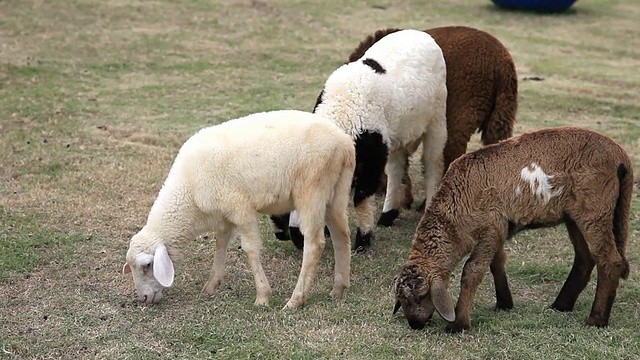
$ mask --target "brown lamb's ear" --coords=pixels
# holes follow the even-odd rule
[[[397,311],[398,311],[401,306],[400,300],[399,302],[397,299],[394,307],[393,314],[395,315]]]
[[[451,297],[443,283],[440,279],[437,279],[432,282],[430,289],[431,291],[431,299],[435,308],[438,312],[446,321],[451,322],[455,321],[455,312],[453,302]]]
[[[122,275],[127,274],[131,272],[131,269],[128,263],[126,263],[123,265],[122,274],[124,274]]]

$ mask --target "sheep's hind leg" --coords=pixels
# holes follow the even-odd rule
[[[388,227],[393,225],[393,223],[399,215],[399,209],[402,205],[403,197],[403,190],[402,179],[405,167],[407,161],[406,152],[399,150],[391,153],[386,167],[387,179],[387,185],[383,210],[377,223],[379,225]]]
[[[564,284],[557,297],[550,308],[563,312],[572,311],[579,295],[584,289],[588,283],[595,264],[583,235],[578,228],[573,220],[567,219],[565,222],[568,232],[571,241],[574,249],[574,260],[572,268]]]
[[[238,226],[238,231],[240,236],[242,249],[246,254],[247,258],[253,274],[256,288],[256,296],[255,305],[261,305],[268,306],[271,293],[271,288],[262,266],[261,262],[260,253],[262,249],[262,241],[256,216],[250,220],[250,221]]]
[[[513,304],[512,295],[508,283],[506,272],[505,270],[506,254],[502,245],[497,251],[491,263],[490,267],[494,280],[496,296],[496,310],[508,310],[513,308]]]
[[[217,289],[223,282],[225,273],[225,265],[227,254],[227,250],[229,242],[235,235],[235,229],[231,224],[227,224],[224,226],[216,230],[215,234],[216,240],[216,247],[212,269],[208,280],[205,284],[202,291],[210,295],[214,294]]]
[[[593,229],[597,226],[591,226],[591,229],[583,232],[588,245],[597,267],[597,283],[595,296],[589,317],[585,321],[586,325],[602,327],[608,325],[610,314],[616,295],[620,279],[627,269],[627,264],[618,251],[615,244],[613,232],[611,228],[600,227]]]

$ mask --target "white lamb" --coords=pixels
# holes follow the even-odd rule
[[[422,163],[424,173],[427,204],[443,174],[443,150],[447,139],[446,120],[446,67],[441,49],[429,34],[415,30],[402,30],[385,36],[368,49],[359,60],[343,65],[331,74],[318,98],[314,112],[332,120],[354,139],[356,150],[356,168],[354,176],[354,202],[357,218],[356,249],[369,247],[374,216],[370,200],[378,188],[385,166],[388,179],[383,211],[378,221],[379,225],[390,226],[398,215],[403,202],[402,178],[407,161],[407,153],[413,153],[419,145],[423,145]],[[302,243],[296,235],[296,216],[292,214],[290,223],[292,239],[298,246]]]
[[[216,248],[212,271],[203,291],[213,294],[223,281],[226,252],[230,239],[238,234],[253,273],[257,292],[255,305],[268,305],[271,289],[262,267],[260,257],[262,242],[259,227],[259,213],[278,215],[295,210],[299,211],[302,230],[305,236],[305,248],[300,275],[295,290],[284,308],[297,308],[306,302],[325,242],[323,234],[325,220],[331,234],[335,255],[335,275],[332,296],[340,298],[349,285],[350,267],[350,240],[347,213],[349,192],[355,164],[355,152],[352,139],[332,123],[318,115],[294,110],[284,110],[254,114],[203,129],[187,140],[180,150],[166,180],[151,209],[146,225],[131,240],[123,271],[132,273],[140,300],[148,304],[160,302],[163,289],[170,287],[174,279],[174,261],[180,258],[185,242],[209,231],[216,231]]]

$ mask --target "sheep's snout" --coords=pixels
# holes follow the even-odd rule
[[[408,319],[409,326],[414,330],[421,330],[425,327],[426,323],[426,321],[422,321],[419,319]]]
[[[160,302],[163,296],[162,291],[151,291],[147,292],[139,292],[138,297],[139,301],[144,303],[146,305],[154,304]]]

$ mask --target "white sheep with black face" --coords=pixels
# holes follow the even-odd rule
[[[355,150],[351,138],[331,122],[319,115],[293,110],[285,110],[255,114],[203,129],[187,140],[180,150],[149,214],[146,225],[131,240],[124,267],[124,273],[132,273],[140,300],[148,304],[160,302],[164,289],[172,286],[174,279],[174,262],[179,259],[186,242],[206,232],[215,231],[216,249],[211,274],[203,290],[212,295],[223,281],[225,260],[229,240],[238,235],[253,272],[257,293],[255,304],[268,306],[271,289],[262,267],[260,259],[262,244],[259,227],[259,214],[280,215],[296,209],[300,215],[301,228],[305,236],[305,248],[299,280],[291,298],[284,307],[297,308],[306,302],[325,242],[323,232],[325,221],[331,233],[335,256],[335,274],[332,296],[340,298],[349,285],[350,267],[349,231],[347,215],[349,192],[355,164]]]

